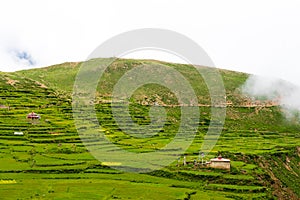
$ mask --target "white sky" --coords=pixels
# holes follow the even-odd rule
[[[300,85],[300,78],[298,78],[300,62],[300,0],[292,0],[193,0],[185,1],[171,0],[158,0],[144,1],[140,0],[74,1],[69,0],[62,1],[54,0],[48,1],[28,0],[24,1],[23,0],[0,1],[0,71],[12,71],[27,68],[45,66],[70,61],[78,61],[85,60],[90,53],[100,44],[111,37],[126,31],[141,28],[161,28],[173,30],[185,35],[199,44],[208,54],[212,59],[217,67],[263,75],[279,77]],[[157,52],[143,52],[129,57],[144,57],[158,59],[167,59],[167,61],[179,61],[170,56],[166,56]],[[33,63],[28,63],[29,58]]]

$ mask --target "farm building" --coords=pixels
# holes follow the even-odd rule
[[[0,104],[0,109],[8,109],[10,107]]]
[[[24,133],[22,132],[14,132],[14,135],[24,135]]]
[[[30,112],[27,116],[27,119],[40,119],[41,118],[40,115],[37,114],[33,112],[31,114]]]
[[[221,157],[223,156],[219,156],[218,158],[211,159],[210,162],[207,163],[208,166],[214,168],[223,169],[230,170],[230,159],[226,159]]]

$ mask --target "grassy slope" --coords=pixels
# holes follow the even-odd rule
[[[70,103],[70,95],[75,77],[81,63],[65,63],[60,65],[45,68],[0,74],[0,105],[8,105],[11,109],[0,109],[0,172],[0,179],[14,179],[18,183],[12,184],[1,184],[0,194],[11,199],[21,198],[25,199],[32,198],[50,199],[54,197],[60,199],[79,197],[98,198],[149,198],[151,188],[157,192],[150,194],[153,199],[167,198],[172,199],[180,199],[189,198],[193,199],[208,198],[213,194],[216,199],[233,198],[269,198],[274,189],[273,195],[282,198],[295,198],[298,194],[299,156],[294,150],[299,144],[299,125],[285,121],[278,107],[245,107],[243,103],[247,100],[239,94],[239,88],[247,78],[247,74],[223,70],[219,71],[223,77],[228,101],[232,102],[233,106],[228,107],[225,128],[210,157],[214,156],[220,151],[225,155],[233,160],[231,172],[218,171],[205,169],[195,170],[191,167],[176,168],[175,164],[148,175],[120,173],[103,166],[89,154],[81,143],[72,121],[72,115]],[[97,107],[99,121],[110,133],[111,140],[118,144],[135,152],[152,151],[161,147],[168,142],[176,128],[176,124],[164,126],[164,133],[152,139],[134,139],[116,129],[116,125],[112,117],[109,103],[100,103]],[[109,96],[113,86],[120,77],[128,70],[143,63],[162,63],[158,61],[138,60],[117,60],[105,74],[105,81],[101,82],[98,89],[100,99]],[[207,89],[201,77],[197,76],[195,70],[187,65],[163,63],[173,67],[184,75],[191,83],[201,104],[209,104]],[[158,99],[167,103],[166,99],[172,99],[171,103],[176,101],[165,88],[151,85],[140,89],[134,94],[135,102],[150,102]],[[209,123],[210,111],[209,107],[201,107],[200,127],[195,140],[187,152],[189,160],[194,160],[201,145]],[[149,107],[134,103],[131,109],[137,120],[143,119],[140,123],[149,123],[147,111]],[[42,120],[37,123],[25,119],[26,114],[33,110],[42,115]],[[13,131],[22,131],[26,133],[24,137],[12,136]],[[175,108],[168,108],[168,113],[179,113]],[[29,184],[36,187],[25,187]],[[14,193],[8,191],[12,190],[19,191]],[[287,156],[290,162],[285,161]]]

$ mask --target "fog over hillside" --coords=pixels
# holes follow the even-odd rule
[[[272,101],[278,102],[283,109],[285,114],[288,119],[294,118],[300,111],[300,87],[286,81],[280,79],[255,75],[251,75],[242,87],[242,90],[245,95],[253,99],[259,99],[263,98]]]

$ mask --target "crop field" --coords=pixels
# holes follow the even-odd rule
[[[249,76],[238,72],[221,71],[226,89],[227,100],[232,103],[227,108],[226,121],[218,142],[210,153],[203,158],[205,162],[220,155],[231,160],[231,170],[212,169],[199,164],[194,166],[193,161],[202,162],[199,158],[199,151],[211,121],[211,109],[207,89],[202,79],[195,76],[192,68],[184,65],[164,63],[175,68],[189,78],[201,105],[199,106],[200,118],[195,138],[185,153],[171,164],[155,171],[144,173],[133,173],[120,171],[110,166],[118,163],[106,163],[93,157],[81,140],[73,121],[71,91],[80,63],[66,63],[61,65],[12,73],[0,73],[0,199],[191,199],[295,199],[300,198],[299,188],[300,164],[300,125],[299,120],[289,121],[285,119],[279,106],[246,106],[244,97],[240,95],[239,88]],[[128,106],[133,121],[140,125],[148,125],[151,121],[149,111],[154,97],[164,103],[167,116],[163,129],[153,126],[149,131],[158,132],[154,137],[137,138],[127,134],[118,126],[127,124],[126,117],[122,115],[123,105],[111,104],[109,95],[115,82],[128,70],[144,62],[148,63],[155,61],[120,60],[112,65],[112,70],[106,71],[104,83],[99,83],[97,101],[95,108],[100,127],[99,128],[111,142],[130,152],[139,153],[153,152],[164,147],[176,136],[180,121],[180,107],[173,105],[176,101],[166,88],[151,85],[140,88],[134,93]],[[26,119],[27,113],[37,112],[42,119]],[[111,107],[118,111],[121,125],[116,122]],[[183,165],[183,156],[186,156],[187,165]],[[23,135],[14,135],[15,132],[23,132]],[[76,127],[83,130],[90,127]]]

